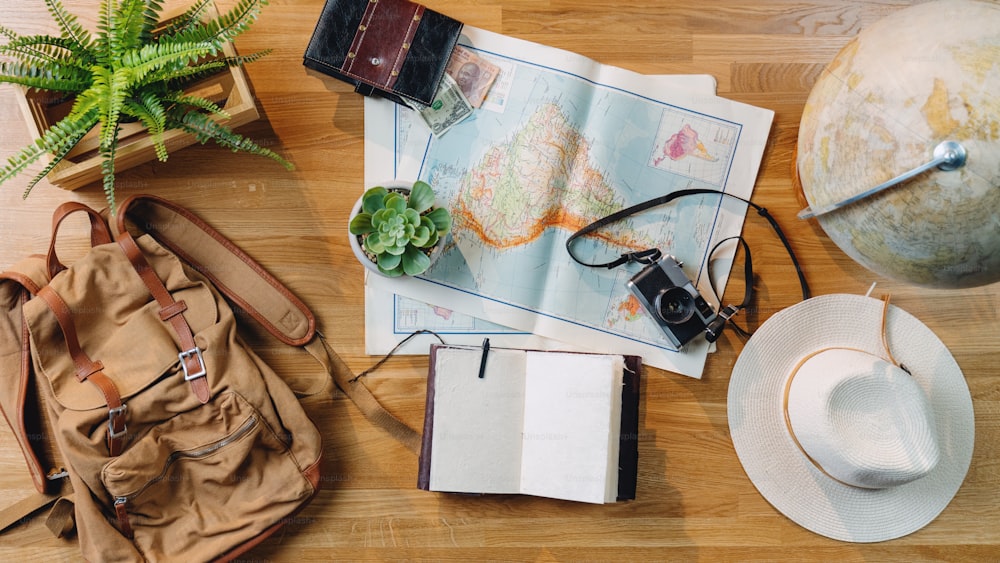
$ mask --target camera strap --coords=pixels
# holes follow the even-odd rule
[[[673,201],[682,197],[711,194],[729,197],[740,201],[753,208],[766,219],[784,246],[793,264],[798,277],[804,300],[809,298],[810,292],[803,271],[787,238],[775,219],[764,207],[736,195],[705,188],[689,188],[675,191],[629,207],[597,220],[573,233],[566,241],[566,249],[572,259],[579,264],[589,267],[611,269],[632,262],[651,265],[662,257],[662,252],[657,248],[624,253],[609,262],[589,263],[581,260],[573,253],[572,244],[579,238],[635,214]],[[744,268],[745,284],[745,292],[743,302],[739,305],[730,305],[721,308],[718,314],[720,322],[710,324],[707,330],[709,341],[715,341],[727,321],[739,311],[749,306],[753,296],[753,275],[751,253],[748,245],[741,235],[720,240],[709,252],[709,260],[721,244],[731,240],[737,240],[745,252]],[[713,279],[709,270],[709,282],[721,305],[721,297],[715,289]],[[749,333],[736,327],[744,335]]]

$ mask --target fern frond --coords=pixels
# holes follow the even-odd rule
[[[174,71],[181,69],[203,57],[212,55],[216,46],[199,43],[184,43],[172,44],[154,43],[123,54],[121,58],[122,66],[129,68],[130,83],[134,85],[142,83],[148,83],[147,74],[163,69]]]
[[[54,156],[48,165],[28,183],[22,195],[23,198],[27,198],[34,186],[54,169],[86,134],[97,124],[97,113],[95,110],[91,116],[81,116],[80,120],[68,131],[69,135],[61,142],[59,148],[47,151]]]
[[[102,160],[101,166],[103,177],[103,189],[109,205],[109,209],[112,216],[116,215],[115,184],[115,157],[117,149],[117,141],[106,146],[101,146],[100,153]],[[117,124],[114,125],[113,137],[117,139]]]
[[[217,18],[206,22],[201,22],[191,28],[172,35],[163,35],[159,38],[161,42],[225,42],[233,39],[248,29],[257,18],[263,6],[267,5],[268,0],[240,0],[233,9]]]
[[[89,86],[91,78],[90,74],[76,67],[67,67],[57,64],[48,64],[46,68],[38,66],[13,63],[0,62],[0,82],[6,82],[43,90],[76,93],[85,89]]]
[[[0,25],[0,36],[6,37],[10,41],[15,41],[20,38],[19,34],[10,29]]]
[[[98,113],[96,109],[81,116],[71,118],[67,117],[54,124],[34,142],[29,144],[14,155],[8,158],[7,163],[0,171],[0,184],[17,175],[46,153],[64,156],[98,121]]]
[[[164,143],[164,136],[167,126],[166,111],[159,98],[151,93],[147,93],[138,98],[126,100],[123,112],[140,120],[146,127],[153,143],[158,160],[166,161],[168,157],[167,149]]]
[[[199,96],[189,95],[181,92],[177,94],[171,94],[164,96],[164,100],[169,101],[182,106],[186,106],[190,109],[198,110],[219,116],[224,119],[232,117],[225,110],[210,100]]]
[[[182,90],[189,85],[202,79],[213,75],[227,67],[226,63],[214,60],[195,65],[187,66],[180,68],[167,68],[161,69],[152,73],[146,77],[147,83],[163,83],[169,85],[170,89]]]
[[[114,31],[109,37],[116,41],[110,46],[115,54],[121,54],[129,50],[135,49],[141,46],[140,40],[142,36],[146,22],[146,5],[145,0],[119,0],[119,4],[114,13],[111,21]]]
[[[47,36],[32,36],[28,37],[20,37],[0,46],[0,55],[7,55],[24,64],[33,65],[40,65],[57,64],[75,67],[87,72],[94,61],[87,53],[79,54],[73,50],[73,44],[67,39]]]
[[[182,15],[175,18],[161,31],[160,35],[165,37],[172,36],[188,31],[198,25],[202,20],[208,6],[212,4],[212,0],[199,0],[184,12]]]
[[[143,44],[153,41],[155,36],[154,32],[160,24],[160,14],[162,10],[162,4],[161,0],[146,0],[145,5],[145,9],[143,15],[143,24],[140,39]]]
[[[128,69],[120,69],[113,71],[106,69],[100,69],[100,72],[95,72],[95,86],[101,89],[106,89],[100,103],[102,129],[100,133],[100,145],[110,145],[116,140],[117,126],[120,118],[121,110],[128,95],[127,84]]]
[[[108,68],[114,64],[114,51],[113,47],[118,41],[117,37],[113,36],[117,33],[114,24],[114,13],[117,0],[102,0],[98,12],[98,20],[96,25],[98,32],[96,40],[97,56],[98,60],[103,67]]]
[[[90,51],[90,46],[92,42],[92,36],[83,26],[79,24],[76,17],[67,11],[60,0],[44,0],[50,13],[59,26],[63,37],[71,41],[82,51]]]
[[[180,90],[197,81],[215,74],[219,71],[229,67],[243,66],[256,61],[270,53],[270,49],[244,56],[222,57],[180,68],[172,69],[166,68],[149,75],[148,82],[164,81]]]
[[[259,145],[251,140],[236,133],[227,127],[215,121],[205,114],[192,111],[186,113],[177,120],[177,124],[186,131],[194,135],[199,142],[203,144],[210,140],[223,147],[229,148],[235,152],[245,152],[270,158],[290,170],[294,168],[292,164],[276,153]]]

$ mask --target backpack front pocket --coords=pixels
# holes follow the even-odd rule
[[[107,463],[102,470],[101,479],[110,496],[124,532],[131,532],[136,546],[148,559],[167,559],[187,553],[204,553],[207,558],[214,558],[256,537],[289,516],[314,490],[284,442],[260,414],[238,394],[229,392],[198,408],[178,415],[155,427],[120,456]]]

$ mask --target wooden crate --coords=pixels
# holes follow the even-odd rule
[[[220,105],[230,115],[229,119],[223,120],[217,116],[211,116],[232,129],[260,118],[247,77],[241,67],[230,67],[220,73],[199,82],[186,90],[190,93],[206,98]],[[68,190],[74,190],[102,179],[101,158],[98,152],[98,127],[94,127],[46,177],[52,184]],[[73,101],[53,101],[51,92],[28,91],[24,88],[24,95],[19,97],[22,113],[25,117],[32,139],[38,139],[52,125],[67,114]],[[121,124],[115,160],[116,173],[157,158],[152,140],[140,122]],[[167,130],[162,138],[170,154],[197,141],[195,136],[179,130]],[[236,56],[236,49],[228,42],[223,49],[226,56]]]

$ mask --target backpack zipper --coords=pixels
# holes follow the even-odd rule
[[[148,481],[143,486],[133,493],[114,497],[114,507],[122,532],[129,537],[133,535],[128,521],[127,508],[129,501],[139,496],[154,484],[160,482],[165,476],[171,465],[176,461],[182,459],[196,459],[205,457],[237,441],[248,433],[257,424],[257,416],[251,416],[235,431],[228,436],[216,442],[197,450],[188,452],[178,451],[172,452],[166,460],[160,473],[154,478]]]

